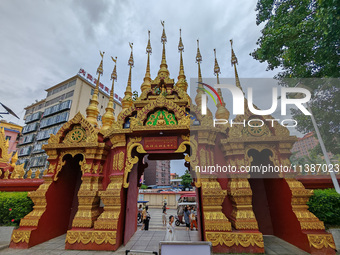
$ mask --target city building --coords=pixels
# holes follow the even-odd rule
[[[6,120],[1,120],[0,123],[0,128],[4,128],[5,135],[5,139],[7,140],[9,145],[8,149],[8,153],[12,155],[17,151],[17,146],[19,138],[22,128],[23,127],[19,125],[11,122],[7,122]]]
[[[95,85],[97,81],[91,74],[87,73],[82,68],[76,75],[58,84],[46,89],[47,95],[45,99],[36,102],[30,105],[25,108],[26,112],[24,117],[25,125],[22,130],[22,135],[18,143],[18,155],[19,159],[17,164],[24,164],[26,171],[30,169],[34,172],[39,169],[41,173],[47,166],[47,155],[41,147],[48,142],[50,134],[56,134],[63,124],[74,117],[79,112],[86,117],[86,109],[94,92]],[[110,89],[101,83],[99,84],[98,103],[99,115],[97,119],[99,124],[101,124],[101,117],[105,112],[109,99]],[[122,109],[121,99],[117,94],[114,94],[114,114],[116,118]]]
[[[148,165],[144,172],[144,184],[148,186],[154,185],[161,186],[166,186],[170,185],[170,160],[149,160],[145,158],[145,161]]]
[[[306,156],[309,156],[310,150],[312,150],[318,144],[318,140],[315,137],[313,132],[309,132],[311,133],[308,133],[301,138],[299,138],[297,142],[295,142],[293,146],[291,151],[292,153],[296,153],[296,157],[298,158]]]

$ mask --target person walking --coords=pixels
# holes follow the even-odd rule
[[[148,231],[149,226],[149,222],[151,218],[149,213],[148,210],[148,206],[145,206],[145,208],[143,212],[144,212],[144,217],[143,215],[144,220],[144,224],[143,224],[145,232],[146,231]]]
[[[187,205],[184,210],[184,218],[186,226],[186,231],[189,231],[190,225],[190,211]]]
[[[162,208],[162,220],[163,226],[166,226],[167,221],[166,223],[166,218],[167,212],[166,214],[167,207],[166,209],[166,204],[164,204]]]
[[[167,225],[165,240],[166,241],[174,241],[176,240],[175,235],[175,228],[174,217],[172,214],[169,218],[169,223]]]
[[[141,223],[143,221],[142,217],[143,207],[142,209],[142,204],[140,204],[138,208],[138,214],[137,219],[138,217],[138,223]]]
[[[197,224],[197,219],[196,221],[197,215],[197,214],[196,210],[192,207],[191,208],[191,212],[190,216],[191,224],[191,230],[193,230],[193,226],[195,226],[197,232],[198,229]]]

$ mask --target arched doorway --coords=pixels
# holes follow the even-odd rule
[[[166,151],[162,152],[161,150],[156,152],[144,151],[144,153],[137,152],[137,150],[132,150],[131,155],[139,158],[138,162],[133,167],[127,178],[129,185],[127,189],[125,189],[126,195],[125,221],[124,228],[124,245],[126,244],[137,230],[137,210],[138,192],[140,184],[140,179],[143,173],[149,170],[148,165],[143,162],[143,158],[147,157],[152,160],[172,160],[185,159],[187,154],[189,153],[189,149],[187,145],[187,149],[185,152],[173,153],[169,153]],[[201,221],[200,206],[200,197],[199,195],[200,189],[196,187],[195,191],[196,195],[197,215],[197,220],[199,232],[200,239],[202,235],[201,233],[202,229],[200,225]],[[190,170],[190,165],[187,161],[182,167],[186,169],[191,173],[193,178],[197,178]],[[161,203],[159,209],[159,211],[161,207]],[[176,209],[177,212],[177,206]]]

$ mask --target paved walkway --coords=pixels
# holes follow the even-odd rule
[[[125,250],[132,250],[159,251],[159,242],[164,240],[165,236],[165,228],[162,224],[161,219],[161,209],[150,209],[151,220],[150,223],[149,231],[141,231],[139,226],[137,231],[127,244],[126,246],[121,246],[116,252],[108,251],[87,251],[65,250],[65,240],[66,234],[65,234],[41,244],[35,246],[29,249],[20,250],[18,249],[12,249],[8,248],[0,250],[0,255],[41,255],[45,254],[58,255],[74,255],[78,254],[83,255],[90,255],[94,254],[99,255],[125,255]],[[309,254],[284,241],[274,236],[264,236],[265,254],[288,255],[306,255]],[[176,237],[177,241],[199,241],[199,235],[198,231],[186,231],[184,225],[176,228]],[[172,214],[175,215],[175,210],[168,210],[168,216]]]

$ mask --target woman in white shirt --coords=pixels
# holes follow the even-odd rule
[[[166,241],[174,241],[176,240],[175,235],[175,228],[174,217],[172,214],[169,218],[169,223],[167,225],[165,240]]]

